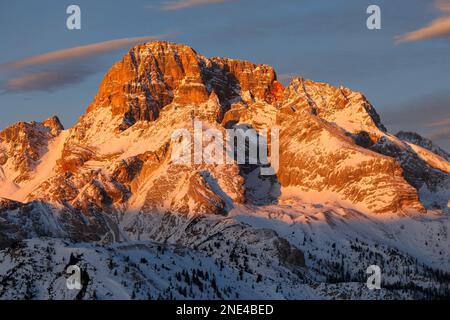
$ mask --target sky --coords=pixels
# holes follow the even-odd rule
[[[383,122],[392,133],[402,130],[415,131],[433,140],[450,152],[450,0],[279,0],[114,0],[70,0],[11,1],[1,0],[0,5],[0,120],[0,129],[18,121],[41,121],[56,114],[67,128],[72,126],[91,102],[106,71],[135,44],[156,39],[168,40],[186,44],[207,57],[220,56],[248,60],[273,66],[280,80],[286,84],[295,76],[348,87],[354,90],[363,92],[381,115]],[[67,7],[74,4],[81,8],[81,30],[69,30],[66,25]],[[366,25],[368,5],[378,5],[381,10],[381,30],[369,30]]]

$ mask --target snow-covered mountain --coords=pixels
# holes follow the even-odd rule
[[[450,168],[449,155],[430,141],[414,133],[388,133],[375,109],[362,94],[349,89],[297,78],[284,88],[270,66],[225,58],[206,58],[187,46],[161,41],[155,41],[135,46],[107,73],[93,102],[72,128],[64,130],[58,119],[53,117],[41,123],[18,123],[0,131],[0,298],[72,299],[149,298],[201,298],[205,299],[268,298],[276,299],[425,298],[448,297],[450,290]],[[172,155],[177,149],[171,135],[178,129],[194,132],[194,122],[201,122],[204,133],[211,128],[221,132],[234,128],[279,131],[279,169],[275,175],[261,175],[263,163],[241,164],[174,163]],[[82,291],[72,291],[65,288],[66,267],[71,264],[82,266],[84,278]],[[366,285],[368,265],[379,265],[382,271],[382,290],[369,290]]]

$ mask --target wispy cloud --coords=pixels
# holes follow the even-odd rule
[[[405,34],[397,37],[395,39],[397,43],[419,41],[421,40],[450,37],[450,15],[446,15],[446,16],[438,18],[434,20],[427,26],[411,32]],[[436,9],[443,13],[450,14],[450,0],[436,0],[434,4]]]
[[[433,127],[446,126],[450,126],[450,118],[444,118],[446,119],[442,119],[434,121],[428,124],[428,127]],[[449,110],[450,108],[450,102],[449,104]]]
[[[429,136],[430,139],[438,141],[443,140],[450,140],[450,128],[448,127],[444,127],[446,128],[441,128],[430,133]]]
[[[81,82],[89,76],[96,73],[98,69],[93,64],[91,67],[74,65],[74,67],[67,65],[68,66],[56,68],[55,70],[36,71],[16,76],[3,82],[0,86],[4,93],[12,93],[38,91],[51,92],[71,84],[75,84]]]
[[[395,132],[400,130],[407,131],[415,131],[431,139],[450,151],[450,90],[441,90],[443,91],[434,92],[413,100],[401,105],[394,105],[387,109],[381,110],[383,122],[387,125],[391,132]]]
[[[162,37],[160,36],[145,36],[143,37],[125,38],[97,43],[54,51],[6,63],[0,65],[0,70],[9,73],[8,78],[1,83],[0,90],[4,93],[32,91],[52,91],[69,84],[79,83],[89,76],[103,70],[103,65],[96,58],[100,56],[142,42],[150,41]]]
[[[161,3],[160,8],[161,10],[168,11],[172,11],[185,9],[197,6],[201,6],[206,5],[222,3],[231,1],[233,0],[175,0],[171,1],[165,1]]]
[[[442,12],[445,12],[450,13],[450,1],[448,0],[436,0],[435,3],[435,7]]]
[[[146,36],[142,37],[126,38],[108,41],[82,46],[65,49],[54,51],[39,55],[34,56],[4,64],[3,67],[12,68],[21,68],[34,65],[72,59],[83,58],[103,54],[123,48],[136,43],[148,41],[156,39],[156,36]]]

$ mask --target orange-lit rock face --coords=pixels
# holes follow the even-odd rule
[[[272,67],[265,65],[256,65],[250,62],[230,59],[226,58],[212,58],[211,62],[215,69],[218,67],[227,76],[224,80],[228,80],[228,84],[224,86],[230,89],[237,89],[241,95],[248,93],[251,98],[261,100],[265,99],[271,89],[272,85],[276,78],[276,74]]]
[[[0,144],[4,146],[0,149],[0,165],[8,165],[15,173],[13,178],[14,182],[19,183],[29,178],[30,173],[38,163],[41,158],[45,153],[49,143],[52,139],[59,135],[63,128],[57,117],[52,117],[40,123],[38,122],[25,123],[27,122],[19,122],[7,128],[0,132]]]
[[[180,87],[180,95],[179,99],[183,99],[183,95],[190,94],[186,89],[189,85],[197,82],[200,77],[199,66],[199,61],[195,52],[191,49],[184,46],[179,48],[168,44],[155,42],[148,46],[144,45],[135,47],[119,62],[112,67],[103,80],[98,93],[88,111],[97,108],[107,107],[111,108],[113,115],[124,115],[124,121],[131,124],[138,120],[154,120],[158,115],[159,110],[174,99],[174,91]],[[203,93],[203,99],[207,98],[206,90],[196,90]],[[196,96],[197,100],[201,102],[201,94],[191,94]],[[179,53],[178,49],[184,51]]]
[[[283,98],[285,89],[283,85],[279,82],[278,81],[274,81],[272,84],[270,93],[271,97],[268,99],[272,98],[271,102],[274,102],[279,101]]]
[[[352,139],[347,137],[341,132],[317,117],[306,112],[301,113],[290,116],[280,137],[280,169],[278,173],[278,178],[281,184],[286,187],[293,186],[308,190],[320,192],[332,191],[340,194],[353,203],[366,205],[370,211],[378,213],[387,212],[397,212],[408,208],[422,212],[426,212],[420,201],[416,190],[405,180],[401,166],[393,159],[355,145]]]
[[[200,104],[206,102],[214,91],[225,109],[231,99],[243,96],[253,99],[263,99],[274,96],[279,97],[282,89],[281,84],[274,82],[276,77],[274,70],[270,67],[265,65],[256,65],[250,62],[221,58],[208,59],[198,54],[190,47],[166,42],[156,41],[134,47],[122,60],[114,65],[103,79],[97,95],[86,112],[90,112],[98,108],[111,108],[112,114],[123,116],[123,130],[139,120],[155,120],[164,106],[173,102],[181,105],[186,104]]]

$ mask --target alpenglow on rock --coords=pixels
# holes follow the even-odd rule
[[[450,197],[450,165],[448,154],[428,140],[413,133],[389,134],[375,109],[362,93],[297,77],[286,86],[279,82],[273,67],[227,58],[206,58],[188,46],[164,41],[154,41],[135,46],[107,72],[93,101],[72,128],[64,129],[56,116],[41,122],[20,122],[0,131],[0,202],[0,256],[12,256],[8,248],[20,242],[17,251],[24,256],[13,261],[23,268],[17,279],[32,277],[34,264],[43,270],[51,258],[56,267],[34,281],[12,283],[6,278],[0,297],[22,298],[28,294],[31,282],[40,298],[75,298],[61,289],[61,269],[70,260],[82,261],[93,282],[78,298],[107,297],[126,298],[131,296],[146,299],[151,291],[161,298],[287,298],[411,298],[417,294],[424,295],[436,284],[436,274],[450,273],[450,259],[447,216]],[[201,122],[203,131],[215,129],[222,133],[232,128],[279,131],[279,168],[274,176],[261,175],[262,163],[209,164],[204,162],[179,164],[172,161],[175,144],[171,135],[179,128],[193,134],[195,122]],[[399,285],[394,275],[400,265],[405,267],[402,279],[410,276],[409,270],[415,270],[414,284],[431,283],[430,287],[414,290],[405,282],[404,291],[393,289],[367,293],[363,278],[366,266],[373,263],[375,256],[392,288]],[[196,279],[206,280],[206,272],[217,277],[217,284],[187,291],[171,281],[195,269]],[[122,269],[135,253],[141,255],[141,262],[151,259],[152,263],[132,270],[144,280],[139,292]],[[0,259],[0,279],[17,267]],[[46,257],[30,260],[39,250],[50,252]],[[161,266],[170,263],[175,266],[170,271]],[[160,252],[162,246],[168,250],[166,255]],[[274,142],[268,138],[268,148]],[[201,267],[191,261],[201,261]],[[121,286],[119,291],[111,283]]]

